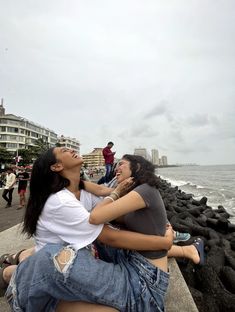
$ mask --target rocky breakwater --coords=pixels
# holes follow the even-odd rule
[[[174,229],[183,232],[187,232],[191,234],[191,240],[184,244],[188,245],[197,237],[201,237],[204,241],[206,256],[205,265],[201,266],[196,265],[189,261],[177,260],[182,273],[191,292],[199,311],[202,312],[214,312],[225,311],[230,312],[235,311],[235,224],[231,224],[229,220],[230,216],[222,205],[215,209],[207,205],[207,198],[204,197],[199,200],[193,199],[193,195],[184,193],[176,187],[172,187],[167,181],[162,180],[160,191],[166,207],[168,218]]]

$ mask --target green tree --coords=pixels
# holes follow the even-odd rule
[[[0,147],[0,163],[3,164],[7,163],[11,163],[13,158],[13,154],[9,151],[5,150],[7,149],[5,148]]]
[[[46,151],[49,147],[49,143],[41,138],[40,138],[35,142],[36,146],[29,146],[28,150],[31,152],[32,156],[33,159],[37,158],[42,152]]]
[[[43,139],[41,138],[40,138],[35,142],[36,146],[36,150],[38,151],[38,155],[39,154],[45,151],[49,148],[49,143]]]
[[[21,165],[24,166],[32,163],[32,159],[34,158],[34,154],[30,148],[26,149],[19,149],[18,151],[18,155],[22,157],[22,160],[18,163],[21,167]]]
[[[27,146],[27,148],[18,150],[18,155],[22,157],[22,161],[21,159],[18,164],[20,166],[25,166],[25,165],[33,163],[33,162],[38,156],[40,154],[45,151],[49,148],[49,146],[48,142],[47,142],[41,138],[34,143],[37,145],[33,146]],[[16,157],[16,153],[15,151],[15,155]]]

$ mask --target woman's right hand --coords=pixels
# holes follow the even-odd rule
[[[128,178],[119,183],[115,189],[114,188],[114,192],[118,194],[119,196],[120,197],[121,197],[128,193],[133,186],[134,185],[133,178],[131,177]]]

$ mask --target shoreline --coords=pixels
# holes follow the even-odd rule
[[[203,197],[199,200],[194,199],[192,194],[188,194],[180,190],[179,187],[172,187],[170,183],[160,178],[161,184],[159,190],[162,196],[166,208],[168,219],[175,230],[182,232],[187,232],[191,234],[191,239],[185,243],[180,243],[177,245],[188,245],[192,243],[196,237],[202,238],[204,242],[206,255],[206,261],[204,266],[199,266],[194,264],[189,261],[177,261],[199,311],[200,312],[231,311],[235,312],[235,224],[232,224],[229,220],[230,215],[222,205],[215,209],[207,205],[207,198]]]

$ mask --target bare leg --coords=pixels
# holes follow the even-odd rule
[[[22,208],[25,204],[24,194],[21,193],[20,196],[20,206],[22,206]]]
[[[32,255],[35,253],[35,247],[30,247],[32,248],[29,248],[21,252],[19,256],[19,262],[23,261],[23,260]]]
[[[186,258],[192,261],[196,264],[198,264],[200,261],[200,257],[197,250],[195,246],[193,245],[184,246],[172,245],[171,249],[169,250],[168,251],[168,257],[185,258]]]
[[[13,273],[17,267],[17,265],[11,265],[7,267],[3,270],[3,278],[6,283],[9,284],[11,277]]]
[[[119,311],[111,307],[101,305],[97,304],[93,304],[84,302],[71,302],[61,301],[58,305],[56,309],[56,312],[98,312],[114,312]]]
[[[9,265],[3,270],[2,275],[3,280],[8,284],[9,284],[11,277],[17,266],[18,265]],[[35,253],[35,248],[33,247],[22,251],[19,256],[19,262],[23,261],[25,259]],[[11,257],[14,258],[16,257],[16,254],[15,254]]]

